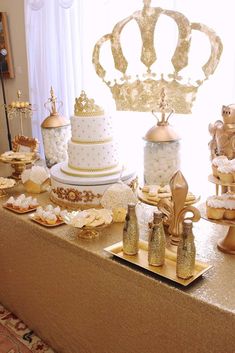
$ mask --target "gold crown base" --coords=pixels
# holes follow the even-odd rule
[[[155,98],[160,98],[163,87],[164,88],[168,99],[169,105],[174,107],[174,112],[180,114],[190,114],[197,92],[198,86],[183,85],[175,80],[168,82],[164,80],[156,81],[152,79],[147,79],[143,81],[138,80],[133,82],[125,82],[121,84],[116,83],[110,88],[118,111],[137,111],[142,112],[159,111],[159,101]]]

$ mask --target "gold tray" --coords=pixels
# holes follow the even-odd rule
[[[157,206],[160,200],[167,199],[171,200],[172,198],[170,193],[168,193],[168,195],[164,197],[163,198],[161,194],[161,197],[156,196],[151,198],[151,199],[149,198],[148,193],[145,192],[144,193],[140,187],[137,192],[138,199],[142,202],[149,205],[156,206]],[[186,200],[188,199],[186,197],[185,205],[192,205],[196,203],[200,200],[200,196],[196,197],[196,196],[192,194],[193,197],[194,198]]]
[[[28,208],[30,209],[24,210],[14,209],[13,207],[5,205],[2,206],[2,207],[11,211],[18,214],[23,214],[31,212],[36,210],[39,205],[33,208]]]
[[[220,180],[219,178],[212,175],[209,175],[208,177],[208,181],[217,185],[225,186],[229,186],[234,187],[235,185],[235,183],[227,183]]]
[[[122,241],[105,248],[104,250],[109,253],[132,264],[136,265],[141,268],[147,270],[152,273],[158,274],[158,275],[173,281],[181,285],[186,286],[190,284],[204,273],[208,271],[212,266],[198,261],[196,261],[195,266],[195,271],[194,275],[190,278],[185,280],[180,278],[176,276],[176,254],[166,249],[165,264],[159,267],[148,265],[148,242],[141,240],[139,242],[139,251],[137,255],[133,256],[127,255],[123,253],[123,245]]]
[[[61,220],[57,220],[55,224],[49,224],[40,220],[36,218],[35,219],[35,214],[31,214],[30,216],[29,214],[30,219],[38,224],[39,224],[46,227],[55,227],[65,224],[65,222]]]

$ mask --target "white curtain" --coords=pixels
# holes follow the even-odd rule
[[[79,92],[81,88],[81,54],[80,27],[81,23],[80,18],[81,15],[80,2],[72,0],[25,0],[25,11],[26,33],[29,77],[30,97],[32,103],[36,105],[36,109],[33,115],[32,126],[33,133],[40,141],[41,151],[43,146],[41,138],[40,124],[49,113],[44,107],[44,104],[50,96],[50,87],[52,86],[58,99],[64,103],[60,113],[69,119],[74,103],[74,98]]]
[[[81,88],[86,90],[88,95],[96,100],[98,104],[102,105],[113,115],[116,133],[123,153],[123,158],[132,161],[140,171],[143,165],[143,144],[142,137],[155,122],[154,117],[149,113],[116,112],[114,103],[108,88],[97,76],[92,64],[92,51],[97,40],[107,33],[111,32],[115,23],[126,17],[143,6],[143,0],[76,0],[72,1],[60,0],[25,0],[30,84],[32,102],[37,104],[38,108],[34,118],[33,132],[39,137],[39,124],[46,113],[43,109],[43,103],[48,98],[50,86],[54,86],[57,95],[64,103],[64,114],[69,117],[72,113],[74,98],[79,95]],[[209,189],[207,178],[209,171],[209,151],[207,145],[210,139],[208,131],[208,124],[221,118],[221,105],[235,103],[235,42],[233,38],[233,18],[235,11],[235,2],[231,0],[218,1],[210,0],[152,0],[152,6],[158,6],[179,11],[185,14],[191,22],[201,22],[214,29],[222,40],[224,48],[220,63],[214,74],[199,89],[192,114],[185,116],[175,115],[171,121],[182,137],[182,170],[194,190],[199,193],[203,190]],[[192,74],[206,62],[210,52],[208,40],[201,35],[195,34],[192,40],[192,52],[193,64],[191,68]],[[129,62],[134,65],[135,59],[139,56],[137,52],[139,36],[134,25],[130,25],[122,36],[124,52]],[[162,25],[163,31],[158,48],[158,52],[166,53],[172,40],[168,38],[172,31],[171,23],[167,21]],[[101,60],[106,64],[108,69],[113,66],[110,49],[108,45],[101,54]]]

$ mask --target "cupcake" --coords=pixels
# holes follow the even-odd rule
[[[30,209],[31,208],[34,208],[38,206],[38,202],[36,198],[32,198],[29,204]]]
[[[29,201],[26,199],[22,201],[20,205],[20,209],[21,211],[25,211],[29,210]]]
[[[56,224],[57,220],[57,219],[56,215],[50,212],[50,213],[48,212],[46,216],[46,219],[45,220],[48,225],[52,225]]]
[[[18,199],[14,200],[14,201],[12,205],[13,209],[18,210],[20,209],[21,204],[21,200]]]
[[[6,202],[6,206],[11,207],[12,207],[15,200],[13,196],[11,196]]]
[[[18,196],[16,200],[21,201],[25,200],[26,198],[25,194],[22,194]]]
[[[215,177],[218,177],[217,170],[218,166],[221,166],[228,163],[229,161],[227,157],[227,156],[222,155],[222,156],[215,157],[212,161],[212,172]]]
[[[227,164],[218,166],[217,171],[219,179],[224,183],[229,184],[233,183],[234,180],[233,175],[233,166],[229,163]]]
[[[39,207],[37,207],[35,214],[35,218],[41,220],[42,219],[43,209],[40,205]]]
[[[206,213],[208,218],[216,220],[223,220],[221,219],[234,220],[235,218],[235,198],[233,195],[227,194],[223,194],[219,196],[212,196],[207,199],[206,204]]]
[[[45,211],[53,211],[54,209],[54,207],[53,206],[49,204],[49,206],[48,204],[45,208]]]

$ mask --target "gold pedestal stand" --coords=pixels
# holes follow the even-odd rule
[[[206,209],[206,205],[202,205],[200,208],[202,217],[210,222],[222,225],[229,226],[229,229],[225,237],[217,242],[217,246],[219,250],[225,253],[231,254],[235,255],[235,220],[215,220],[207,218],[205,210]],[[208,180],[216,185],[216,193],[218,196],[219,192],[219,187],[221,187],[221,191],[222,193],[226,192],[230,192],[234,194],[235,187],[235,183],[225,183],[220,180],[212,175],[208,176]]]
[[[88,239],[88,240],[97,238],[98,236],[99,238],[99,230],[92,228],[94,229],[90,229],[84,228],[85,229],[80,229],[82,230],[78,232],[78,237],[84,239]]]
[[[13,170],[12,174],[10,177],[15,179],[16,180],[21,180],[21,175],[24,170],[25,170],[27,165],[31,165],[34,164],[35,160],[21,161],[14,161],[6,160],[2,158],[0,158],[0,161],[6,164],[10,164]]]
[[[219,240],[217,244],[218,249],[226,253],[235,255],[235,223],[234,226],[230,225],[229,229],[224,239]]]

